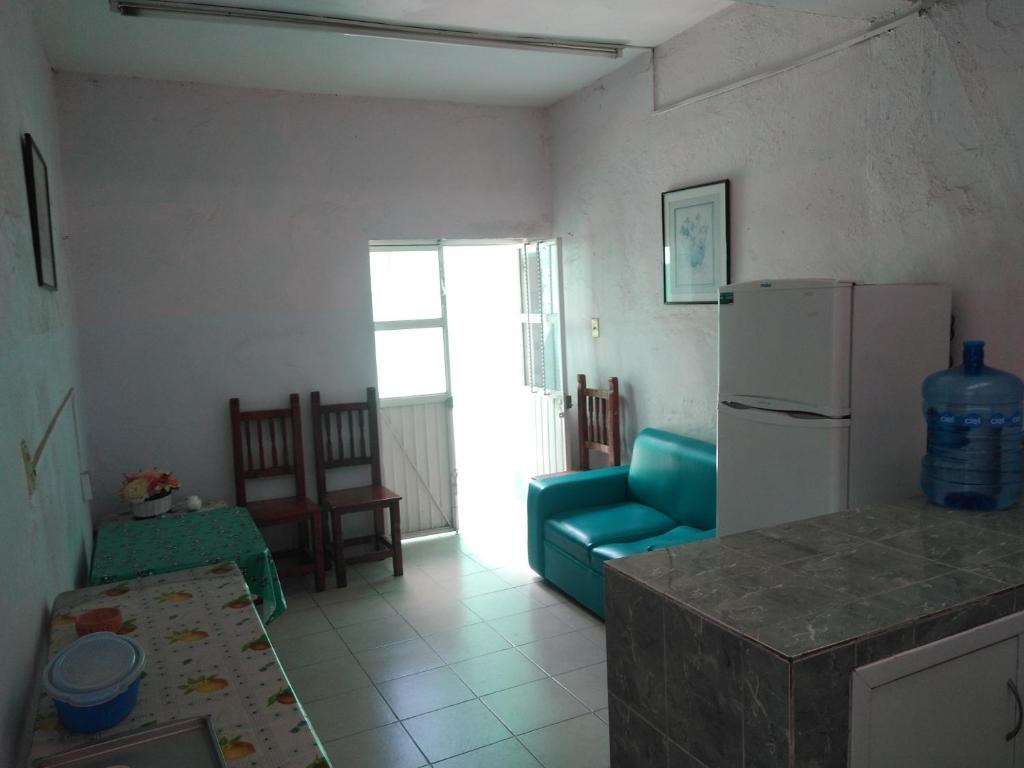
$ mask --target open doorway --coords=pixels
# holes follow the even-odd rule
[[[475,545],[486,545],[489,540],[519,540],[518,518],[522,516],[518,498],[530,446],[521,413],[522,367],[518,244],[446,245],[444,251],[451,359],[454,429],[461,534]]]
[[[557,248],[554,242],[504,241],[381,245],[370,247],[383,435],[392,434],[391,446],[382,448],[385,482],[412,502],[403,502],[418,523],[409,531],[459,530],[476,551],[520,552],[525,563],[525,502],[528,483],[534,475],[565,470],[563,334]],[[450,488],[440,488],[439,476],[450,471]]]
[[[553,243],[444,244],[443,250],[453,404],[455,453],[458,470],[459,530],[474,549],[518,552],[526,562],[526,492],[533,475],[565,470],[564,410],[560,297],[552,277],[558,253]]]

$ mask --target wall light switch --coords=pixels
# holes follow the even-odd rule
[[[598,318],[591,318],[591,333],[593,338],[600,338],[600,326]]]

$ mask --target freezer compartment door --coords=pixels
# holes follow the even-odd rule
[[[850,414],[851,284],[836,281],[817,280],[813,281],[770,281],[723,286],[720,296],[720,335],[719,400],[737,402],[760,408],[806,412],[836,417]]]
[[[789,414],[720,404],[719,409],[717,499],[719,536],[800,520],[842,510],[847,506],[847,472],[849,445],[849,420],[793,416]]]

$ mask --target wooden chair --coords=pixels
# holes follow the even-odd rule
[[[313,569],[317,591],[323,591],[325,584],[322,510],[318,504],[306,496],[300,403],[298,394],[290,394],[290,407],[282,409],[241,411],[238,397],[229,402],[232,435],[236,504],[248,510],[258,528],[298,522],[300,531],[300,551],[308,536],[307,525],[312,529]],[[245,481],[287,475],[294,476],[295,496],[254,501],[247,501]],[[281,571],[282,576],[308,572],[311,566],[307,563],[294,568]],[[284,557],[295,553],[277,552],[274,557]]]
[[[380,458],[378,408],[376,389],[370,386],[365,402],[322,405],[319,392],[312,392],[311,397],[317,489],[320,503],[330,515],[333,538],[333,556],[338,587],[347,586],[345,564],[392,559],[394,576],[403,575],[403,565],[401,545],[400,495],[382,485]],[[327,491],[326,469],[367,465],[371,468],[371,485]],[[372,535],[345,540],[341,523],[342,515],[372,510],[374,519],[374,531]],[[372,542],[373,551],[346,558],[344,554],[344,546]],[[391,532],[390,539],[384,536],[384,509],[389,510]]]
[[[582,471],[590,469],[590,449],[605,453],[608,457],[608,466],[617,466],[621,464],[621,445],[620,436],[618,379],[614,377],[608,379],[608,390],[587,388],[586,376],[580,373],[577,377],[577,407],[579,466]]]

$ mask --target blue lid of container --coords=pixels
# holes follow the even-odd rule
[[[137,641],[108,632],[98,632],[83,636],[55,656],[49,663],[44,672],[44,689],[56,700],[80,707],[103,704],[121,694],[139,678],[145,665],[145,652]]]

